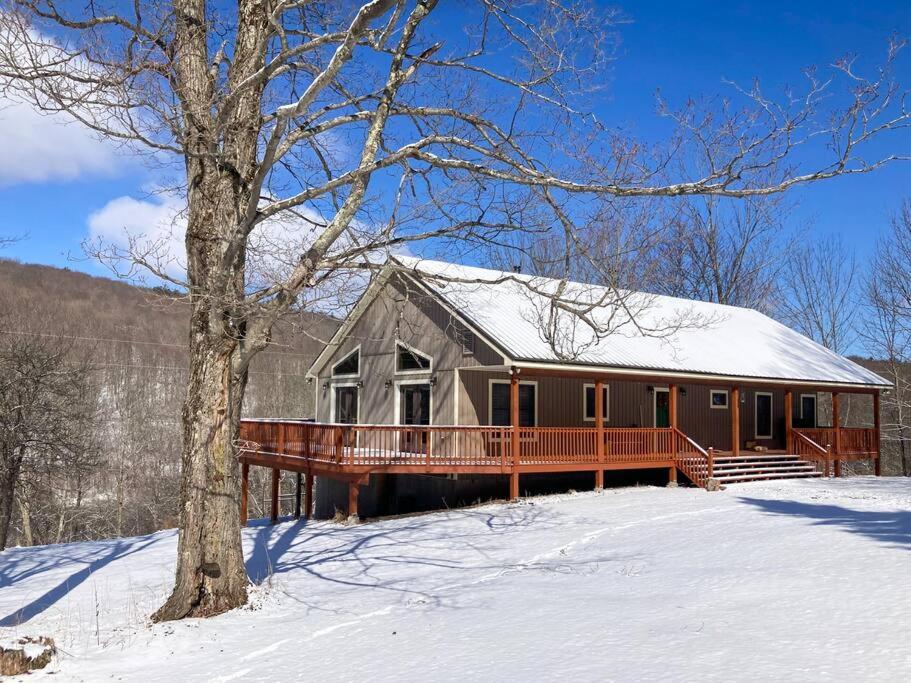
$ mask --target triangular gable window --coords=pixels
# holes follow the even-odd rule
[[[340,376],[355,375],[359,374],[359,349],[355,349],[332,367],[332,376]]]
[[[432,359],[428,356],[408,347],[398,341],[396,344],[396,372],[417,372],[428,371],[431,369]]]

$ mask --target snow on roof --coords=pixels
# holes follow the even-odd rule
[[[634,369],[809,382],[890,386],[886,379],[753,309],[633,292],[617,295],[604,287],[568,281],[559,300],[594,305],[590,318],[601,328],[613,330],[606,336],[597,334],[576,315],[559,314],[551,335],[543,333],[553,294],[561,284],[559,280],[397,255],[393,260],[398,267],[422,283],[505,352],[513,361],[564,363]]]

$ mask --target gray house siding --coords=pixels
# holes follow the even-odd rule
[[[359,422],[394,424],[398,392],[396,386],[406,382],[428,381],[433,376],[437,384],[431,388],[432,424],[441,425],[454,424],[455,368],[503,363],[502,356],[476,335],[472,335],[470,354],[463,349],[463,340],[467,328],[455,319],[440,303],[424,294],[406,280],[396,279],[391,281],[370,303],[320,371],[317,380],[317,420],[332,421],[336,418],[332,413],[332,386],[363,382],[359,391]],[[428,372],[395,373],[396,340],[432,358],[432,367]],[[331,372],[332,366],[360,346],[360,365],[358,377],[333,378]],[[392,388],[385,388],[386,381],[394,382]]]

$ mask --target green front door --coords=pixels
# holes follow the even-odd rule
[[[669,391],[666,389],[661,389],[655,388],[655,422],[654,426],[657,428],[666,428],[670,427],[669,400]]]

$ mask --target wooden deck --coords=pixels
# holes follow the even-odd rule
[[[240,458],[243,470],[243,506],[245,510],[250,465],[273,470],[273,518],[277,513],[278,472],[287,471],[307,474],[305,515],[312,509],[312,476],[325,476],[349,483],[349,513],[356,514],[358,486],[366,484],[371,474],[471,474],[509,475],[511,497],[518,497],[519,474],[579,471],[594,471],[596,486],[601,487],[605,470],[667,468],[670,480],[675,481],[678,469],[699,487],[709,487],[714,475],[714,459],[724,455],[702,447],[677,428],[544,427],[352,425],[286,420],[244,420],[241,424]],[[826,476],[833,465],[838,475],[841,461],[871,458],[878,464],[877,430],[873,429],[842,428],[838,429],[792,429],[789,437],[790,452],[815,465]]]

